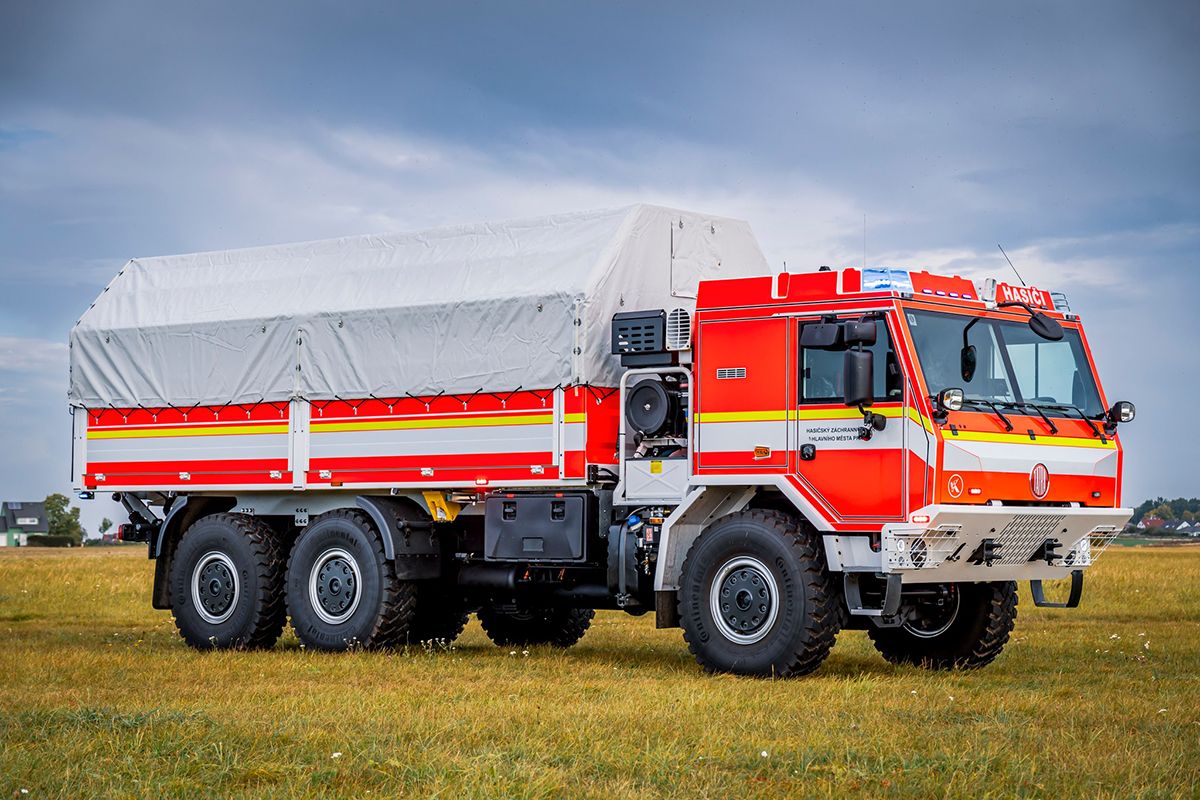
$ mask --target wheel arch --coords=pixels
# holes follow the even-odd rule
[[[151,544],[150,558],[156,559],[154,583],[152,593],[152,607],[158,609],[171,609],[169,573],[172,561],[179,541],[185,531],[197,520],[210,514],[227,512],[235,507],[236,497],[180,495],[174,498],[157,533]]]
[[[706,476],[691,483],[683,501],[670,516],[663,529],[655,577],[655,592],[677,592],[684,559],[694,542],[705,528],[720,517],[748,508],[762,508],[780,511],[793,515],[816,531],[832,530],[832,525],[782,476],[765,476],[755,481],[747,481],[745,476]],[[823,537],[815,536],[813,545],[824,550]]]

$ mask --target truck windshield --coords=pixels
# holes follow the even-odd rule
[[[1041,339],[1022,321],[979,319],[968,331],[969,342],[977,348],[977,368],[971,380],[965,381],[960,370],[964,327],[975,318],[969,315],[910,310],[905,313],[929,391],[934,395],[946,388],[962,388],[966,400],[1020,408],[1028,404],[1036,405],[1049,415],[1074,416],[1073,406],[1088,416],[1097,417],[1104,413],[1078,330],[1064,327],[1064,339],[1056,342]]]

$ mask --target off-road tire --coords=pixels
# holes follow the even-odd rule
[[[679,594],[679,618],[689,650],[705,670],[761,677],[792,677],[814,672],[827,657],[841,627],[838,594],[814,535],[792,516],[775,510],[755,509],[730,514],[712,523],[693,543],[683,563]],[[756,609],[763,611],[759,617],[733,620],[725,610],[749,593],[753,592],[750,604],[734,614],[754,614]],[[743,630],[742,623],[758,627]],[[720,608],[713,608],[714,598]]]
[[[284,600],[284,561],[278,536],[264,521],[245,515],[221,513],[202,517],[190,525],[181,538],[172,558],[169,574],[171,605],[176,625],[187,644],[198,649],[264,649],[272,647],[283,630],[286,620]],[[197,580],[197,569],[205,559],[214,569],[221,570],[221,578],[236,579],[232,599],[216,616],[229,615],[221,622],[212,622],[213,610],[197,605],[192,582]],[[237,576],[230,575],[227,564],[232,564]],[[222,580],[213,574],[206,583]]]
[[[1017,583],[1010,582],[960,583],[955,585],[960,593],[960,604],[954,620],[944,632],[932,638],[920,638],[904,628],[871,628],[868,633],[874,645],[888,662],[899,665],[913,665],[935,670],[977,669],[989,664],[1001,653],[1013,630],[1017,614]]]
[[[568,607],[547,607],[522,609],[516,612],[488,607],[479,609],[478,616],[482,627],[491,641],[499,646],[519,646],[548,645],[566,649],[577,643],[587,631],[595,614],[594,610]]]
[[[418,605],[415,583],[397,578],[393,562],[386,558],[381,539],[365,512],[349,509],[338,509],[318,516],[301,532],[292,549],[287,568],[287,606],[294,631],[305,646],[320,650],[334,651],[387,648],[404,645]],[[341,618],[332,623],[321,617],[310,596],[310,580],[319,560],[336,547],[351,557],[359,571],[357,588],[359,601]]]
[[[415,615],[408,631],[407,638],[409,643],[429,646],[448,645],[456,640],[462,632],[468,620],[469,614],[460,601],[435,584],[423,583],[418,586]]]

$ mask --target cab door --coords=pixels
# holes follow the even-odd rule
[[[884,431],[873,430],[869,439],[862,439],[863,416],[858,409],[843,403],[843,352],[797,347],[799,360],[795,433],[795,469],[803,485],[839,519],[847,522],[903,519],[907,476],[905,466],[905,381],[886,318],[876,320],[876,343],[869,348],[874,354],[874,401],[870,410],[888,419]],[[804,325],[822,321],[818,319],[799,319],[797,338]]]
[[[788,461],[788,411],[794,400],[791,388],[794,383],[788,321],[783,318],[704,321],[699,324],[695,377],[696,385],[695,452],[698,470],[724,472],[786,472]]]

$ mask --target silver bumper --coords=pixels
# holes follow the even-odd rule
[[[931,505],[914,512],[908,519],[921,521],[884,525],[877,550],[872,549],[868,536],[824,535],[827,559],[833,571],[899,574],[904,584],[941,582],[1058,579],[1092,564],[1132,517],[1132,508],[1076,508]],[[1058,545],[1047,551],[1045,545],[1048,539]]]

